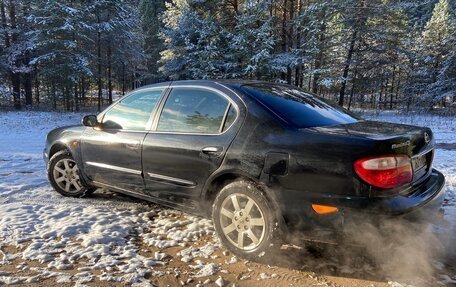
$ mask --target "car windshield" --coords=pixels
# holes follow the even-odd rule
[[[333,125],[353,123],[362,119],[342,108],[334,104],[329,103],[324,100],[293,86],[280,84],[270,84],[256,83],[241,86],[241,90],[252,96],[262,103],[279,116],[297,128],[302,128],[317,127]]]

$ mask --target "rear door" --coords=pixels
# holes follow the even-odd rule
[[[207,178],[219,167],[228,148],[236,134],[238,125],[234,128],[233,123],[237,120],[238,108],[234,101],[227,95],[219,91],[205,87],[177,87],[171,89],[153,129],[145,138],[143,146],[143,169],[147,194],[168,202],[183,205],[188,208],[195,207],[200,195],[201,190]]]
[[[132,191],[141,192],[145,189],[142,174],[141,149],[143,141],[152,123],[152,115],[157,106],[165,88],[155,88],[136,92],[131,95],[126,97],[108,109],[105,113],[101,115],[101,126],[96,128],[87,128],[82,137],[81,146],[84,169],[89,177],[96,182]]]

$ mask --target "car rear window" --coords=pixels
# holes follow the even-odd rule
[[[353,123],[359,121],[359,117],[344,109],[336,105],[327,102],[294,86],[279,84],[248,84],[243,86],[239,89],[252,96],[262,103],[279,116],[297,128],[302,128],[317,127],[333,125]]]

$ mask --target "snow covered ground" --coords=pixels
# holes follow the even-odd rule
[[[42,159],[42,150],[47,132],[55,127],[79,123],[82,114],[31,112],[1,112],[0,120],[0,284],[45,284],[51,286],[108,286],[127,283],[136,286],[174,286],[178,285],[199,286],[230,286],[234,283],[238,286],[334,286],[371,286],[403,286],[392,277],[382,277],[383,283],[374,275],[373,268],[363,264],[359,269],[339,263],[332,258],[316,258],[314,254],[302,253],[310,259],[299,266],[291,266],[285,261],[271,264],[251,262],[239,259],[230,254],[219,244],[210,221],[205,219],[105,191],[97,191],[92,197],[82,199],[64,198],[53,191],[46,178],[45,165]],[[438,227],[445,250],[443,257],[436,258],[431,264],[435,269],[435,284],[456,284],[456,271],[448,262],[448,254],[455,254],[456,198],[456,118],[429,116],[400,116],[392,113],[366,116],[373,119],[430,126],[434,130],[439,146],[436,153],[435,166],[445,174],[447,181],[447,196],[444,204],[446,223]]]

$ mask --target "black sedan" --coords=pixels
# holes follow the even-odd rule
[[[89,194],[97,188],[104,188],[212,218],[218,235],[227,248],[236,254],[246,257],[257,256],[267,249],[278,235],[291,229],[301,229],[309,240],[329,230],[335,234],[343,233],[346,222],[356,215],[370,214],[376,216],[409,214],[426,209],[439,209],[444,193],[444,176],[432,167],[435,143],[432,131],[428,128],[379,122],[366,121],[343,109],[293,86],[251,81],[179,81],[156,84],[135,90],[97,115],[84,116],[83,125],[58,128],[48,134],[44,153],[50,182],[56,191],[66,196],[81,197]]]

